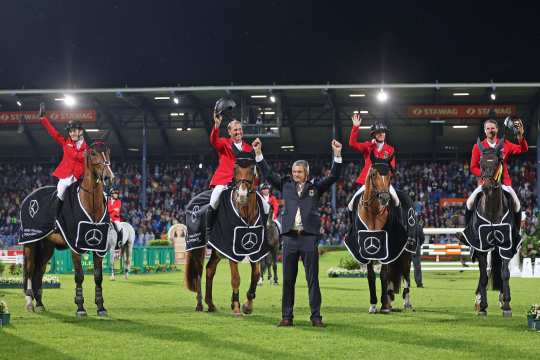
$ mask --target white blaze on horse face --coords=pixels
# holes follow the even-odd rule
[[[238,196],[239,200],[241,203],[245,203],[247,201],[248,191],[249,191],[248,187],[246,183],[241,183],[237,191]]]

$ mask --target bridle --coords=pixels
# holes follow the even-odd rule
[[[372,163],[372,167],[369,171],[368,175],[370,178],[371,190],[372,194],[367,200],[361,199],[361,203],[364,208],[369,208],[374,200],[379,200],[381,207],[379,214],[389,207],[390,203],[389,199],[391,198],[390,193],[388,189],[382,190],[378,188],[375,181],[377,174],[386,174],[391,171],[390,163],[393,156],[388,159],[381,161],[381,159],[376,159],[372,152],[370,155]],[[383,206],[383,200],[385,203]],[[382,199],[384,198],[389,200]]]

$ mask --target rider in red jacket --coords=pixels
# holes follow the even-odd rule
[[[272,218],[275,222],[278,218],[279,206],[279,202],[275,196],[271,193],[271,188],[269,184],[268,183],[264,183],[260,185],[260,190],[263,197],[268,203],[272,209],[272,214],[273,214]]]
[[[112,189],[110,193],[111,197],[108,200],[108,202],[107,206],[111,221],[118,223],[122,221],[121,218],[121,209],[122,203],[120,199],[119,198],[119,191],[116,189]]]
[[[515,192],[512,187],[511,179],[509,175],[507,162],[510,155],[518,155],[528,151],[528,144],[524,137],[524,128],[521,120],[515,120],[514,125],[517,131],[516,135],[519,145],[506,140],[504,140],[502,151],[503,160],[502,185],[503,190],[509,193],[512,197],[514,201],[514,213],[520,213],[520,202]],[[493,119],[489,119],[484,122],[484,131],[487,137],[480,143],[486,148],[494,148],[501,140],[497,137],[498,131],[498,123]],[[474,144],[471,155],[470,170],[473,175],[480,177],[480,161],[481,153],[477,144]],[[467,222],[470,217],[470,212],[473,208],[476,197],[482,190],[482,182],[479,177],[479,185],[469,197],[466,204],[467,208],[466,218]]]
[[[76,120],[69,121],[65,128],[68,136],[66,137],[58,132],[51,123],[45,114],[43,103],[40,107],[39,117],[41,123],[49,134],[63,149],[63,157],[58,167],[54,171],[52,175],[58,178],[57,191],[57,195],[60,200],[59,205],[63,201],[65,191],[70,185],[83,177],[84,173],[84,164],[85,152],[88,147],[84,139],[84,131],[81,122]]]
[[[385,159],[391,158],[390,166],[395,170],[396,166],[395,151],[393,147],[385,143],[386,138],[386,134],[388,130],[387,126],[383,123],[379,122],[374,123],[371,127],[370,134],[372,138],[371,140],[362,142],[357,142],[359,130],[362,120],[358,114],[353,114],[352,119],[353,125],[351,131],[349,142],[349,146],[361,153],[363,156],[364,162],[364,166],[355,182],[361,187],[359,188],[352,198],[349,204],[349,209],[352,211],[353,202],[355,197],[360,193],[364,191],[364,186],[365,180],[371,166],[371,152],[376,158]],[[389,190],[397,207],[400,203],[397,193],[391,184]]]

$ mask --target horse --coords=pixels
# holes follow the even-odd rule
[[[117,225],[120,232],[117,233],[112,226],[109,235],[109,243],[110,259],[111,275],[110,280],[115,281],[114,265],[115,259],[119,256],[123,261],[124,273],[124,277],[127,281],[131,267],[131,262],[136,234],[134,228],[127,222],[119,222]],[[118,240],[118,233],[122,236],[119,243]],[[118,246],[118,254],[117,251],[117,244]]]
[[[503,223],[505,218],[512,210],[510,199],[505,195],[501,185],[503,166],[503,157],[501,153],[504,142],[504,138],[492,149],[485,149],[478,140],[477,144],[481,152],[480,164],[482,185],[482,190],[473,210],[492,227]],[[491,246],[487,249],[473,249],[475,257],[478,261],[480,275],[476,290],[475,309],[479,316],[487,316],[487,285],[491,277],[493,290],[499,290],[499,303],[504,317],[509,317],[513,314],[510,304],[511,299],[509,281],[510,277],[509,264],[511,256],[503,258],[500,253],[498,246]],[[488,257],[491,253],[491,270],[488,276]],[[470,241],[470,235],[465,237],[462,232],[460,238],[463,242],[465,238]],[[513,251],[520,245],[512,242]],[[517,236],[514,228],[514,232],[513,236]]]
[[[238,158],[234,170],[234,184],[232,190],[232,201],[235,210],[242,220],[250,226],[255,224],[262,210],[258,205],[254,182],[255,178],[255,166],[252,161],[249,165],[240,163]],[[231,308],[235,316],[239,316],[243,313],[247,315],[253,313],[253,301],[255,297],[257,285],[260,275],[260,268],[258,262],[250,262],[251,268],[251,279],[246,301],[240,306],[239,296],[240,278],[238,267],[238,262],[229,258],[229,262],[231,274],[231,285],[232,289]],[[197,300],[196,311],[203,311],[201,281],[206,250],[206,245],[187,252],[185,266],[185,284],[188,290],[197,293]],[[213,280],[219,263],[223,256],[212,244],[210,257],[206,265],[206,278],[205,301],[209,312],[216,312],[216,307],[213,302],[212,293]],[[221,202],[225,201],[222,193]],[[213,232],[218,224],[215,222]]]
[[[53,254],[55,249],[68,249],[69,245],[62,233],[52,228],[46,237],[30,243],[25,243],[23,247],[24,265],[24,291],[27,311],[45,312],[45,307],[42,300],[42,282],[46,267]],[[106,144],[100,141],[96,141],[87,150],[84,157],[85,166],[84,175],[79,187],[80,191],[79,196],[81,206],[94,223],[100,222],[101,216],[107,211],[104,196],[104,181],[114,178],[110,163],[110,150]],[[75,280],[76,284],[75,295],[75,303],[77,307],[76,317],[85,317],[87,313],[83,305],[84,301],[82,284],[84,279],[84,274],[81,262],[81,255],[72,249],[72,258],[75,271]],[[102,289],[102,257],[93,251],[93,263],[95,286],[95,300],[98,316],[107,316],[107,311],[104,306],[104,301]]]
[[[268,281],[270,281],[272,277],[272,270],[273,272],[273,285],[279,285],[278,278],[277,269],[279,246],[279,230],[276,222],[271,218],[273,217],[269,215],[266,228],[266,239],[270,249],[269,255],[264,258],[260,261],[261,273],[259,285],[263,285],[264,275],[267,269],[268,273]]]
[[[397,209],[392,213],[391,206],[395,206],[391,200],[390,187],[392,175],[390,164],[390,159],[379,159],[371,155],[372,163],[366,178],[365,189],[358,201],[357,207],[351,212],[352,217],[356,214],[368,233],[367,237],[364,241],[376,241],[381,249],[381,242],[370,235],[384,229],[388,226],[399,226],[396,222],[397,220],[390,221],[391,216],[401,210]],[[405,250],[406,237],[402,231],[399,235],[399,241],[403,246],[394,246],[394,256],[387,251],[389,261],[381,261],[380,278],[382,290],[381,295],[381,305],[380,312],[384,314],[390,313],[395,294],[400,292],[402,276],[405,281],[403,293],[404,309],[409,310],[413,309],[410,299],[410,278],[411,254]],[[367,276],[370,294],[370,305],[368,313],[372,314],[377,312],[377,303],[376,280],[374,266],[374,260],[364,257],[361,262],[367,263]],[[392,239],[392,234],[386,233],[387,240],[389,249],[398,239]],[[358,261],[360,259],[351,252],[351,242],[347,247]],[[365,251],[369,252],[368,245],[364,242]],[[350,233],[349,238],[354,234]]]

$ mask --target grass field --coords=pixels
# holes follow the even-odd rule
[[[0,298],[8,302],[13,324],[0,330],[0,359],[116,359],[229,358],[350,359],[409,359],[427,358],[440,359],[496,358],[513,359],[540,359],[540,333],[528,331],[525,314],[530,304],[540,301],[540,279],[511,279],[514,318],[503,318],[497,307],[497,293],[489,292],[488,318],[478,318],[473,312],[473,301],[477,278],[477,272],[425,273],[425,289],[412,288],[412,300],[417,312],[399,312],[388,315],[371,315],[367,313],[369,300],[366,279],[331,279],[326,276],[326,270],[337,263],[343,252],[325,254],[321,259],[320,279],[323,299],[322,315],[328,326],[322,330],[310,327],[307,293],[303,272],[299,273],[296,298],[295,328],[276,328],[281,313],[280,304],[281,288],[267,284],[258,288],[253,315],[235,318],[230,313],[229,265],[225,262],[220,263],[214,287],[214,299],[220,311],[214,314],[194,312],[194,295],[182,287],[182,273],[131,276],[130,280],[104,281],[104,294],[109,318],[97,318],[93,301],[93,278],[87,276],[84,284],[88,319],[75,320],[74,287],[72,276],[61,276],[62,289],[45,290],[44,301],[48,311],[42,314],[27,313],[23,308],[24,300],[20,290],[0,290]],[[249,265],[242,264],[242,300],[247,289]],[[401,298],[396,305],[401,306]]]

